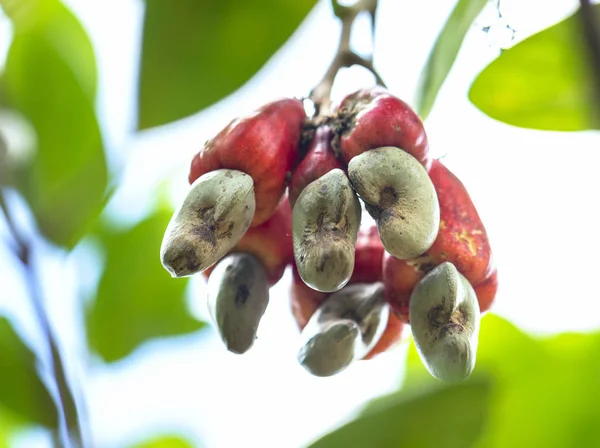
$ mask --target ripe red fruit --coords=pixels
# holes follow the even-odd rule
[[[384,250],[375,226],[367,228],[361,228],[358,235],[355,254],[355,267],[348,285],[360,283],[372,283],[382,280],[382,259]],[[305,284],[294,266],[291,292],[292,312],[301,331],[318,307],[330,294],[314,290]],[[386,328],[378,342],[364,359],[370,359],[378,354],[387,350],[400,340],[404,324],[390,311]]]
[[[316,180],[330,171],[337,168],[345,170],[343,162],[336,157],[331,146],[333,133],[328,126],[325,125],[318,127],[308,148],[307,153],[303,160],[295,169],[289,185],[289,198],[291,206],[293,207],[299,195],[307,185]]]
[[[280,280],[288,264],[292,262],[293,258],[292,235],[291,229],[292,213],[286,194],[281,200],[276,210],[267,221],[258,226],[250,228],[238,243],[229,253],[248,253],[254,255],[261,263],[265,269],[271,287]],[[203,272],[207,279],[214,267],[214,266]]]
[[[429,173],[437,192],[440,204],[440,228],[438,237],[428,252],[436,260],[452,262],[456,267],[469,281],[474,287],[489,277],[492,267],[492,255],[487,233],[475,206],[462,182],[447,168],[437,159],[433,164]]]
[[[488,279],[476,286],[474,289],[477,296],[480,309],[482,313],[490,309],[494,301],[496,294],[498,286],[498,281],[497,270],[494,270],[490,275]]]
[[[409,306],[411,294],[413,289],[427,272],[438,265],[427,255],[411,260],[400,260],[386,253],[383,260],[383,277],[385,298],[392,307],[400,319],[405,323],[409,323]]]
[[[414,259],[405,261],[396,259],[388,254],[384,255],[383,270],[386,298],[404,322],[408,322],[408,312],[410,296],[414,287],[427,272],[445,261],[450,261],[475,289],[489,278],[492,272],[493,266],[491,249],[486,231],[475,207],[465,187],[459,179],[438,160],[434,160],[429,173],[438,195],[440,207],[440,226],[437,238],[430,249],[423,255]],[[492,286],[487,291],[487,300],[490,304],[494,297],[489,298]]]
[[[382,281],[382,264],[384,252],[384,248],[375,225],[366,228],[364,227],[360,228],[357,239],[355,254],[355,267],[349,283],[370,283],[378,281]]]
[[[254,192],[257,206],[251,226],[260,225],[272,215],[285,190],[288,173],[298,161],[299,145],[303,124],[306,117],[302,102],[296,99],[281,99],[267,104],[248,116],[234,120],[205,145],[192,160],[188,182],[192,183],[201,175],[219,168],[227,168],[241,171],[251,176],[254,181]]]
[[[297,323],[300,330],[304,328],[321,303],[323,303],[330,294],[314,290],[304,283],[294,263],[293,268],[293,277],[290,291],[291,305],[292,313]]]
[[[362,89],[349,95],[344,98],[337,109],[333,127],[339,135],[339,149],[345,161],[349,163],[352,158],[368,150],[381,147],[392,146],[400,148],[412,155],[428,170],[430,166],[429,145],[425,130],[422,121],[410,106],[381,87]]]

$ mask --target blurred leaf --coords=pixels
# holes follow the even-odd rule
[[[478,438],[487,419],[488,410],[489,386],[483,382],[441,388],[409,399],[400,394],[389,398],[385,405],[381,405],[366,412],[360,417],[310,445],[311,448],[359,447],[398,448],[404,447],[437,448],[468,448]]]
[[[58,424],[58,416],[56,407],[48,391],[37,375],[35,356],[31,351],[21,340],[8,320],[2,316],[0,320],[0,406],[14,413],[16,417],[21,418],[28,423],[40,424],[49,428],[56,428]],[[4,415],[0,415],[1,420]]]
[[[102,242],[107,252],[105,269],[100,280],[96,300],[88,311],[87,318],[88,339],[91,346],[106,362],[116,361],[130,354],[141,344],[151,339],[188,333],[201,329],[205,324],[191,317],[186,309],[185,299],[186,279],[173,279],[161,264],[159,255],[162,238],[171,214],[160,212],[127,231],[115,233],[105,228]]]
[[[96,67],[92,47],[83,29],[75,17],[57,0],[11,0],[3,2],[3,7],[14,23],[15,36],[8,54],[3,82],[9,104],[21,112],[30,120],[37,134],[37,154],[23,177],[19,179],[19,187],[30,204],[42,233],[54,243],[68,247],[74,246],[97,216],[105,203],[107,180],[107,170],[100,131],[94,111],[94,100],[96,89]]]
[[[13,429],[10,425],[5,422],[2,415],[0,415],[0,448],[11,448],[10,441],[10,436]]]
[[[461,47],[463,41],[473,22],[488,2],[488,0],[459,0],[439,35],[430,53],[419,82],[419,89],[416,101],[418,113],[423,121],[427,118],[433,106],[438,93],[452,67]]]
[[[9,164],[8,149],[7,143],[0,129],[0,186],[8,185],[12,179],[12,172],[9,168]]]
[[[183,439],[176,436],[163,436],[146,441],[135,445],[131,448],[195,448],[192,444],[186,440]]]
[[[15,434],[22,430],[28,430],[27,425],[24,419],[19,417],[13,412],[0,406],[0,448],[11,448],[12,445],[15,445],[10,443],[15,441],[13,438]]]
[[[146,5],[138,101],[139,110],[138,127],[144,129],[175,121],[202,110],[238,89],[258,71],[292,34],[317,1],[313,0],[282,1],[278,0],[182,0],[176,1],[146,0]]]
[[[582,36],[579,17],[575,15],[528,38],[503,53],[479,74],[470,88],[469,97],[472,103],[492,118],[517,126],[542,130],[575,131],[591,129],[600,129],[600,122],[594,119],[594,80],[587,64],[587,55]],[[594,11],[600,21],[600,5],[594,5]]]
[[[464,384],[476,383],[481,378],[492,378],[494,385],[486,431],[476,446],[481,448],[515,446],[533,446],[556,447],[578,446],[585,447],[600,446],[600,434],[597,430],[597,423],[600,419],[600,408],[597,404],[597,398],[600,394],[600,335],[568,334],[553,338],[536,340],[518,330],[515,326],[496,316],[488,315],[482,321],[477,364],[471,379],[467,380]],[[413,343],[411,344],[405,389],[414,393],[438,386],[439,382],[433,379],[423,367]]]

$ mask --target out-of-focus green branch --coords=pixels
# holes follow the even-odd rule
[[[69,440],[67,445],[57,433],[53,435],[54,443],[60,446],[73,446],[77,448],[85,447],[80,418],[74,395],[67,378],[65,367],[56,339],[50,325],[48,317],[42,302],[39,283],[31,257],[31,243],[24,238],[14,220],[4,196],[4,191],[0,188],[0,209],[4,215],[6,223],[13,240],[15,254],[22,264],[25,271],[25,280],[29,298],[39,326],[50,351],[50,364],[52,376],[55,380],[60,402],[58,408],[63,417],[66,428],[65,433]]]

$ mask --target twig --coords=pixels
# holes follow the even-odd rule
[[[596,120],[600,120],[600,25],[597,19],[594,8],[591,4],[589,0],[580,0],[580,7],[579,14],[581,21],[590,59],[590,65],[594,78],[593,83],[595,91],[596,116]]]
[[[69,443],[79,448],[85,447],[80,423],[80,419],[74,396],[67,379],[64,364],[54,335],[42,302],[39,282],[31,258],[31,244],[22,236],[13,219],[1,189],[0,190],[0,208],[4,215],[10,233],[14,241],[16,255],[25,269],[25,278],[31,304],[37,320],[50,352],[50,365],[57,388],[60,402],[58,408],[62,412],[66,426],[66,433],[70,439]],[[61,438],[53,436],[55,441]]]
[[[346,7],[336,6],[336,0],[333,0],[335,13],[340,19],[342,23],[342,29],[338,48],[334,57],[323,78],[312,90],[309,97],[315,105],[315,111],[316,115],[324,115],[328,114],[331,106],[331,93],[333,86],[334,80],[341,68],[357,65],[364,67],[372,73],[376,79],[378,85],[385,86],[384,82],[373,66],[372,60],[368,60],[363,58],[350,49],[350,42],[352,27],[356,18],[361,12],[366,11],[370,14],[374,29],[374,14],[377,7],[378,0],[359,0],[354,6]]]

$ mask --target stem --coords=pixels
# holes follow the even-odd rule
[[[595,89],[596,119],[600,120],[600,26],[596,19],[594,9],[589,0],[580,0],[580,9],[579,14],[585,38],[588,48],[590,59],[590,64],[593,74],[595,82],[593,84]]]
[[[372,27],[374,31],[374,14],[377,7],[378,0],[359,0],[355,5],[348,7],[333,6],[342,23],[341,34],[337,51],[323,78],[311,91],[309,98],[314,102],[317,116],[323,116],[329,113],[331,106],[331,93],[335,79],[341,68],[357,65],[364,67],[368,70],[375,76],[377,84],[386,87],[382,79],[373,66],[372,60],[368,60],[363,58],[351,50],[350,46],[350,42],[352,27],[356,18],[361,12],[366,11],[370,13],[372,22]]]
[[[57,388],[60,402],[58,408],[63,415],[66,426],[66,433],[69,437],[69,443],[78,447],[84,447],[83,435],[80,424],[80,420],[74,396],[67,379],[63,360],[55,337],[51,328],[47,314],[42,303],[40,286],[31,257],[32,248],[30,243],[20,233],[13,219],[4,197],[2,190],[0,190],[0,208],[4,214],[8,229],[14,241],[15,246],[15,253],[25,269],[25,279],[32,307],[39,326],[47,343],[50,354],[50,366]],[[54,440],[61,440],[57,436],[53,436]]]

